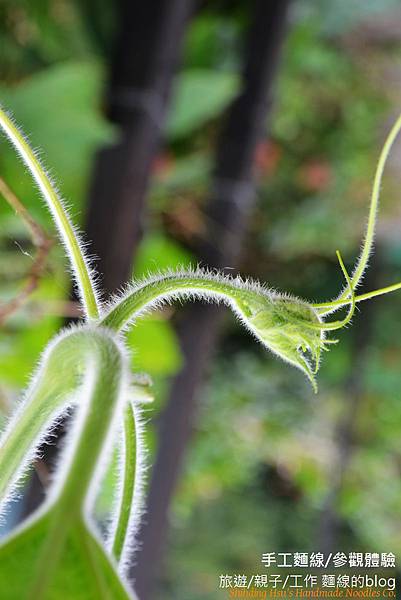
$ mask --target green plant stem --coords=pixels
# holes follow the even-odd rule
[[[13,145],[27,167],[36,183],[55,221],[60,236],[68,252],[87,317],[95,320],[99,314],[92,278],[83,252],[69,217],[50,179],[23,135],[3,109],[0,106],[0,127]]]
[[[120,300],[115,299],[108,313],[102,317],[101,325],[119,331],[131,324],[142,314],[155,307],[175,299],[182,299],[186,300],[201,299],[208,301],[222,301],[230,307],[245,327],[265,346],[291,364],[302,370],[308,378],[316,391],[316,385],[313,369],[305,352],[309,352],[315,363],[319,360],[320,349],[324,343],[322,329],[331,327],[320,321],[315,310],[305,301],[268,290],[257,283],[245,282],[239,278],[233,279],[223,275],[199,271],[190,271],[161,275],[132,287]],[[333,328],[341,327],[343,322],[334,322]]]
[[[119,562],[127,539],[128,527],[132,511],[135,510],[135,499],[134,497],[137,474],[137,450],[138,446],[137,433],[134,410],[132,404],[128,403],[124,412],[124,439],[123,441],[124,449],[122,481],[122,489],[115,531],[113,535],[112,550],[112,554]]]
[[[235,279],[225,279],[221,276],[211,274],[205,275],[188,272],[181,274],[170,274],[153,279],[133,289],[111,308],[109,312],[100,321],[101,325],[117,331],[121,330],[129,323],[146,310],[148,306],[174,299],[192,297],[201,297],[209,300],[215,298],[232,303],[246,303],[247,298],[255,302],[257,295],[263,293],[267,299],[269,294],[261,288],[258,292],[248,289],[245,283],[238,284]]]
[[[37,445],[37,442],[43,429],[50,425],[57,412],[57,403],[52,403],[53,397],[49,394],[40,394],[32,396],[31,401],[21,416],[21,419],[16,424],[9,436],[0,448],[0,462],[2,466],[0,478],[0,500],[4,499],[16,479],[21,464],[25,464],[25,459],[34,449]]]
[[[75,447],[72,452],[72,456],[67,476],[64,480],[60,495],[59,503],[64,503],[64,507],[69,514],[82,509],[83,503],[95,474],[100,455],[110,429],[116,425],[113,418],[119,399],[127,390],[123,389],[127,380],[127,366],[124,362],[120,348],[116,344],[113,337],[101,330],[96,329],[86,335],[86,346],[83,350],[85,365],[85,378],[89,376],[93,381],[88,390],[86,384],[82,385],[81,397],[87,394],[89,399],[82,398],[82,402],[86,405],[85,413]]]

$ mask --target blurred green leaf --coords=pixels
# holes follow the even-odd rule
[[[304,18],[309,17],[318,21],[322,32],[326,35],[342,35],[349,32],[354,28],[370,20],[373,20],[388,13],[392,14],[399,6],[398,0],[382,0],[378,3],[377,0],[354,0],[351,3],[347,0],[337,0],[334,2],[330,0],[301,0],[297,8],[304,11]]]
[[[157,232],[150,232],[144,238],[141,243],[137,253],[134,272],[136,278],[140,278],[146,276],[150,273],[187,266],[191,264],[192,256],[189,252],[172,239],[165,236],[161,233]]]
[[[172,103],[172,109],[167,126],[167,134],[170,139],[180,138],[188,135],[195,130],[200,128],[209,121],[217,117],[227,106],[234,97],[238,89],[238,79],[233,73],[203,69],[194,69],[183,71],[177,82]]]
[[[205,153],[195,153],[178,158],[170,168],[164,172],[156,175],[152,189],[150,200],[152,206],[159,210],[167,209],[173,205],[176,200],[177,194],[181,196],[189,192],[192,196],[196,193],[205,193],[212,169],[212,164],[211,157]]]
[[[169,322],[157,316],[149,316],[139,321],[137,324],[127,336],[129,345],[133,350],[133,367],[135,371],[144,371],[154,376],[165,375],[171,375],[178,371],[182,364],[182,358],[176,336]]]

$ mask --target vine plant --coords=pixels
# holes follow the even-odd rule
[[[105,305],[101,304],[95,274],[85,253],[84,246],[55,187],[27,140],[6,112],[0,108],[0,127],[15,148],[31,174],[53,218],[68,257],[85,316],[82,323],[65,329],[50,342],[43,353],[31,382],[5,428],[0,439],[0,500],[3,514],[16,495],[22,478],[34,460],[40,446],[61,418],[74,407],[74,419],[45,502],[33,515],[2,540],[0,547],[0,578],[3,597],[12,600],[57,600],[63,598],[78,600],[136,599],[125,576],[135,548],[135,538],[142,509],[143,457],[141,410],[141,382],[130,371],[124,333],[146,312],[178,299],[224,303],[231,308],[243,326],[272,353],[301,370],[317,392],[315,377],[320,365],[322,352],[338,341],[327,337],[330,332],[341,329],[351,321],[357,303],[401,288],[401,283],[359,295],[355,292],[363,277],[373,246],[380,185],[387,156],[401,126],[401,116],[395,123],[383,147],[374,180],[368,223],[362,250],[352,275],[348,274],[339,251],[337,256],[345,281],[344,288],[335,300],[317,304],[275,291],[257,282],[201,269],[171,271],[128,285],[124,293],[113,298]],[[111,522],[106,535],[98,530],[93,517],[93,505],[115,445],[120,449],[119,485]],[[344,307],[347,314],[341,319],[328,321],[327,316]]]

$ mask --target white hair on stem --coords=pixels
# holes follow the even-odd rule
[[[146,300],[137,311],[133,310],[118,328],[119,331],[124,331],[134,322],[137,317],[142,316],[152,310],[160,308],[166,304],[170,304],[175,301],[182,301],[201,300],[208,303],[214,302],[223,303],[235,309],[234,305],[236,292],[239,298],[247,292],[259,294],[272,301],[276,298],[294,299],[291,295],[279,292],[250,278],[244,279],[240,276],[234,276],[220,273],[214,270],[196,267],[194,268],[181,268],[153,273],[149,276],[137,281],[133,281],[119,292],[112,296],[110,300],[104,304],[101,313],[101,323],[109,325],[109,317],[118,311],[120,306],[131,297],[137,296],[146,288],[150,288],[159,284],[164,284],[165,289],[160,288],[153,299]],[[221,286],[226,286],[230,288],[230,297],[226,290],[221,291]],[[169,282],[171,283],[171,289],[166,289]],[[182,280],[182,285],[179,285],[179,280]]]
[[[138,549],[137,537],[145,506],[145,496],[144,489],[146,481],[147,466],[146,459],[147,453],[144,441],[145,421],[143,415],[142,402],[134,396],[128,402],[125,409],[124,421],[131,421],[131,426],[124,424],[124,431],[120,431],[120,452],[118,466],[119,472],[118,481],[112,513],[111,525],[107,541],[107,546],[117,561],[119,572],[125,577],[129,568],[132,564],[135,554]],[[135,447],[134,456],[128,457],[127,453],[133,443]],[[129,434],[133,435],[133,440],[126,439]]]
[[[50,176],[42,165],[37,152],[32,149],[24,135],[8,113],[0,107],[0,127],[6,136],[14,147],[31,174],[41,195],[45,202],[52,216],[70,262],[72,273],[87,319],[93,320],[98,318],[98,304],[97,275],[90,262],[85,252],[85,244],[82,240],[80,235],[70,219],[67,208]]]

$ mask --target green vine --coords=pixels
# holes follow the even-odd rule
[[[60,417],[74,407],[74,421],[46,501],[30,520],[18,528],[0,543],[0,576],[4,597],[19,600],[38,598],[49,600],[64,598],[95,600],[135,598],[124,577],[135,547],[135,541],[143,500],[143,456],[140,384],[129,371],[124,332],[147,312],[176,299],[224,303],[231,308],[242,325],[273,354],[301,370],[317,392],[316,376],[321,362],[322,351],[339,341],[327,337],[328,333],[344,327],[351,321],[356,303],[400,289],[401,282],[356,296],[354,291],[360,283],[373,247],[380,187],[385,163],[392,145],[401,128],[401,116],[395,123],[383,147],[374,181],[367,228],[362,250],[351,277],[348,273],[338,250],[336,254],[347,285],[335,300],[316,304],[271,289],[257,282],[199,269],[163,273],[129,285],[125,293],[111,300],[107,307],[99,308],[94,273],[86,259],[82,244],[51,181],[24,137],[4,110],[0,110],[0,127],[15,147],[30,171],[51,213],[68,255],[88,322],[61,332],[45,350],[29,387],[2,434],[0,441],[0,502],[4,512],[15,495],[23,476],[33,461],[40,445],[49,435]],[[92,518],[93,502],[116,440],[121,447],[120,483],[113,522],[107,537],[103,539]],[[341,307],[348,310],[343,319],[328,321],[324,317]]]

